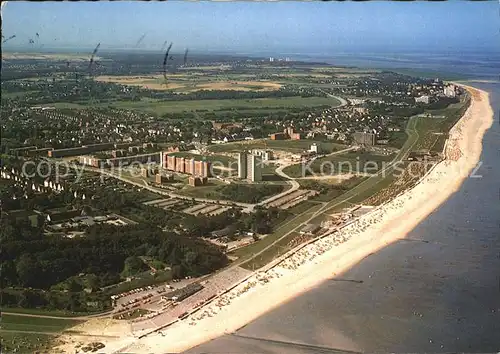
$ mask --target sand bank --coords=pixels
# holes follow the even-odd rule
[[[159,333],[153,333],[143,338],[134,340],[129,337],[106,344],[105,352],[163,353],[168,352],[180,352],[226,333],[231,333],[260,316],[296,296],[345,271],[370,254],[405,236],[434,210],[459,189],[466,177],[471,175],[479,160],[482,148],[482,137],[493,121],[493,112],[486,92],[462,85],[468,89],[473,98],[471,105],[465,114],[451,130],[449,139],[446,146],[446,155],[447,159],[435,166],[415,187],[387,203],[366,214],[339,231],[308,245],[271,269],[257,273],[240,285],[182,321],[175,324]]]

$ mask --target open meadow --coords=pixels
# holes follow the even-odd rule
[[[336,106],[340,104],[337,99],[326,97],[297,97],[271,98],[245,99],[224,99],[202,100],[168,101],[161,101],[152,99],[137,101],[114,101],[102,103],[94,102],[89,102],[82,104],[57,102],[43,105],[41,106],[52,106],[58,108],[70,108],[81,109],[86,108],[90,105],[93,107],[106,107],[110,106],[115,108],[122,109],[137,110],[159,114],[195,111],[234,110],[240,110],[262,108],[268,108],[271,110],[277,110],[285,108],[307,108],[325,106]]]
[[[205,90],[223,90],[246,91],[269,91],[278,90],[282,85],[276,82],[255,80],[242,78],[237,75],[230,77],[209,77],[195,73],[187,74],[168,74],[166,82],[162,74],[147,75],[141,76],[99,76],[94,79],[100,82],[109,82],[123,85],[140,87],[153,90],[171,90],[184,93]]]

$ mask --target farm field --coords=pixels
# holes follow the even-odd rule
[[[194,74],[168,74],[166,83],[163,75],[133,76],[99,76],[95,78],[96,81],[105,82],[110,82],[130,86],[136,86],[154,90],[173,90],[177,92],[193,92],[203,90],[224,90],[247,91],[267,91],[278,90],[282,85],[276,82],[268,81],[228,79],[216,78],[211,77],[210,80],[202,75],[198,75]]]
[[[272,110],[277,110],[285,108],[307,108],[325,106],[336,106],[341,103],[334,98],[324,97],[306,97],[294,96],[296,97],[272,98],[246,99],[197,100],[173,101],[141,100],[143,101],[115,101],[100,103],[92,103],[92,107],[106,107],[110,106],[114,108],[122,109],[139,110],[159,114],[184,112],[188,111],[205,110],[209,111],[218,110],[265,108]],[[53,106],[57,108],[74,108],[79,109],[86,108],[91,102],[79,104],[57,102],[43,105],[44,106]]]

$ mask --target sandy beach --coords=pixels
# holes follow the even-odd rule
[[[151,353],[180,352],[222,335],[233,332],[276,307],[347,270],[372,253],[404,237],[416,226],[460,188],[463,181],[473,173],[481,155],[483,135],[493,122],[493,112],[489,102],[488,93],[460,84],[470,92],[473,98],[471,105],[465,114],[451,130],[445,153],[446,159],[434,167],[415,187],[382,206],[376,208],[340,230],[305,246],[291,256],[270,269],[256,273],[233,289],[205,306],[185,319],[160,332],[156,332],[139,339],[124,331],[122,338],[105,342],[104,352],[109,353],[129,352],[140,353]],[[75,350],[69,347],[60,349]]]

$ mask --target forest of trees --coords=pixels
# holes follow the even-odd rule
[[[109,307],[109,291],[102,288],[122,282],[128,277],[138,276],[142,280],[154,283],[155,277],[143,278],[142,274],[150,272],[149,265],[145,262],[146,258],[159,265],[163,281],[168,277],[177,278],[207,274],[227,265],[229,261],[219,248],[201,239],[210,235],[212,231],[230,227],[236,231],[251,231],[262,234],[272,232],[274,226],[289,216],[286,211],[275,209],[263,209],[251,214],[244,214],[237,209],[230,209],[216,216],[196,216],[141,204],[141,193],[133,191],[125,192],[99,186],[95,186],[90,189],[78,187],[80,193],[85,192],[88,196],[95,194],[97,198],[75,199],[71,191],[43,193],[35,195],[30,189],[28,198],[12,198],[12,194],[21,195],[26,192],[12,184],[4,183],[0,189],[0,194],[3,210],[34,210],[41,213],[54,208],[79,208],[98,215],[115,212],[135,220],[137,224],[125,226],[98,224],[82,229],[84,235],[71,238],[55,233],[44,233],[44,226],[32,227],[27,220],[10,218],[5,212],[0,220],[0,269],[2,276],[2,287],[3,305],[10,307],[37,307],[75,311],[98,311]],[[16,166],[17,160],[13,159],[8,166]]]
[[[92,285],[86,285],[97,289],[121,281],[124,276],[134,274],[146,268],[138,263],[138,256],[147,256],[166,264],[171,270],[171,276],[177,278],[188,276],[198,276],[212,272],[228,264],[228,259],[217,247],[195,237],[165,232],[155,225],[141,224],[120,227],[104,224],[95,225],[86,229],[84,236],[70,239],[56,235],[44,235],[41,228],[33,228],[26,222],[14,221],[2,216],[1,222],[0,239],[2,245],[0,264],[3,289],[10,288],[11,297],[4,296],[4,306],[39,306],[38,302],[22,301],[20,289],[34,289],[40,293],[51,292],[61,297],[61,283],[65,283],[63,287],[69,294],[67,301],[72,293],[82,291],[82,286],[74,281],[75,277],[92,275]],[[6,299],[11,299],[17,303],[5,303]]]

